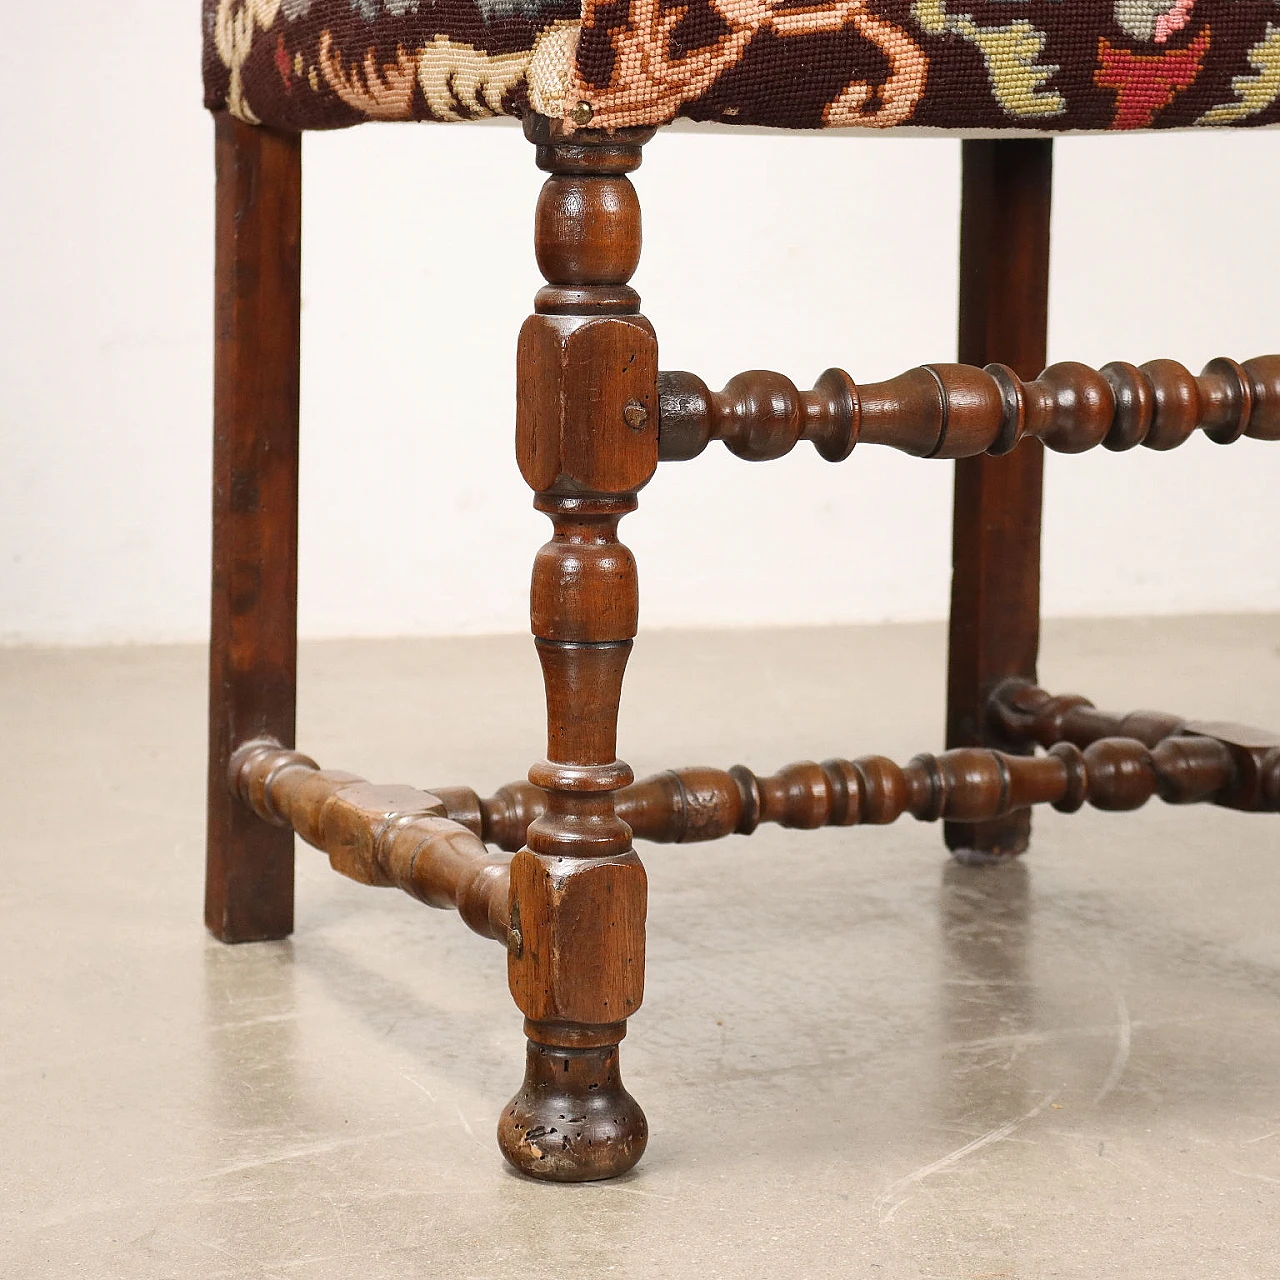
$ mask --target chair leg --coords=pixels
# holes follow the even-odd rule
[[[268,735],[287,747],[294,744],[296,661],[300,188],[300,135],[249,127],[222,113],[217,116],[216,309],[212,584],[208,804],[205,922],[211,933],[226,943],[284,938],[293,927],[293,831],[265,824],[232,795],[226,776],[233,750],[249,739]]]
[[[966,458],[956,463],[947,725],[947,747],[984,746],[1005,750],[1018,748],[998,739],[986,717],[991,690],[1010,676],[1036,680],[1040,619],[1040,549],[1043,447],[1037,440],[1026,440],[1007,456]],[[968,364],[1005,363],[1024,379],[1036,378],[1046,363],[1052,148],[1049,139],[964,142],[959,359]],[[991,822],[945,825],[946,846],[962,861],[1006,860],[1027,850],[1030,833],[1029,811]]]
[[[536,243],[539,265],[548,281],[520,335],[518,373],[517,452],[522,474],[536,494],[535,506],[553,520],[553,538],[537,555],[532,578],[531,621],[547,689],[547,759],[530,769],[529,779],[546,794],[545,810],[528,828],[526,846],[511,863],[509,982],[528,1036],[525,1082],[500,1119],[497,1138],[507,1160],[523,1173],[555,1181],[585,1181],[617,1176],[637,1163],[648,1141],[645,1114],[621,1084],[618,1043],[642,999],[647,882],[627,824],[616,813],[615,794],[632,780],[631,770],[615,756],[620,691],[638,620],[638,584],[635,560],[618,538],[618,526],[657,467],[657,345],[652,328],[638,312],[639,298],[626,284],[639,260],[640,206],[626,174],[640,163],[640,145],[652,131],[565,135],[546,119],[529,122],[542,168],[551,172],[539,200]]]

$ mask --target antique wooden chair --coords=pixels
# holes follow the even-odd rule
[[[204,0],[206,100],[217,121],[217,317],[207,925],[225,943],[284,938],[292,930],[294,833],[328,853],[335,869],[367,885],[394,885],[500,943],[529,1040],[525,1083],[499,1119],[500,1149],[518,1170],[558,1181],[608,1178],[632,1167],[646,1147],[646,1118],[619,1080],[618,1046],[642,996],[647,881],[631,839],[699,842],[773,822],[796,828],[945,818],[947,846],[964,860],[1006,860],[1027,849],[1030,805],[1135,809],[1151,798],[1280,811],[1280,736],[1149,712],[1118,717],[1036,688],[1042,450],[1174,448],[1200,428],[1214,440],[1280,439],[1280,356],[1213,360],[1198,377],[1176,363],[1044,366],[1052,141],[1027,132],[1280,124],[1280,13],[1273,0],[796,0],[520,0]],[[548,696],[548,759],[488,800],[465,788],[375,787],[294,751],[300,132],[373,120],[455,120],[498,114],[521,117],[547,179],[536,210],[536,258],[546,281],[519,336],[516,446],[520,468],[555,531],[534,561],[530,616]],[[743,459],[773,460],[807,439],[832,463],[863,443],[956,462],[947,752],[899,766],[881,757],[794,764],[773,777],[703,768],[674,770],[637,784],[614,752],[620,689],[637,622],[636,566],[616,531],[661,462],[693,458],[716,438]],[[960,358],[866,387],[831,369],[807,392],[775,373],[745,372],[717,393],[689,373],[659,373],[656,337],[628,283],[640,255],[640,208],[629,178],[655,128],[677,117],[793,128],[915,126],[1016,135],[964,141]]]

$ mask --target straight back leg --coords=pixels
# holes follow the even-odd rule
[[[956,463],[947,725],[947,747],[983,746],[1012,749],[993,734],[984,712],[992,689],[1014,675],[1035,681],[1040,628],[1040,548],[1043,448],[1037,440],[1026,440],[1007,456],[967,458]],[[1022,379],[1036,378],[1046,364],[1052,153],[1051,140],[965,141],[961,245],[959,360],[970,365],[1006,364]],[[1027,850],[1030,832],[1029,810],[995,821],[972,824],[947,823],[946,844],[959,859],[979,861],[1010,858]]]
[[[217,192],[212,614],[211,621],[208,807],[205,921],[211,932],[226,943],[287,937],[293,926],[293,831],[266,825],[232,795],[227,783],[228,762],[236,747],[251,738],[267,736],[292,747],[295,721],[299,352],[300,136],[250,127],[221,112],[216,118]]]

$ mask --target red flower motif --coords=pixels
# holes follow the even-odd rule
[[[1127,48],[1114,46],[1105,36],[1099,41],[1099,64],[1094,76],[1095,84],[1102,88],[1114,89],[1117,94],[1116,112],[1111,127],[1117,130],[1139,129],[1151,126],[1159,112],[1169,105],[1178,92],[1185,91],[1199,75],[1210,46],[1210,31],[1206,27],[1193,43],[1185,48],[1155,55],[1141,54]]]

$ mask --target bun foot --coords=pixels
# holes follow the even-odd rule
[[[629,1171],[639,1161],[647,1145],[648,1125],[641,1108],[622,1085],[619,1069],[619,1045],[615,1043],[575,1049],[529,1041],[524,1085],[504,1111],[498,1126],[498,1143],[507,1161],[523,1174],[548,1181],[581,1182],[608,1179]]]

